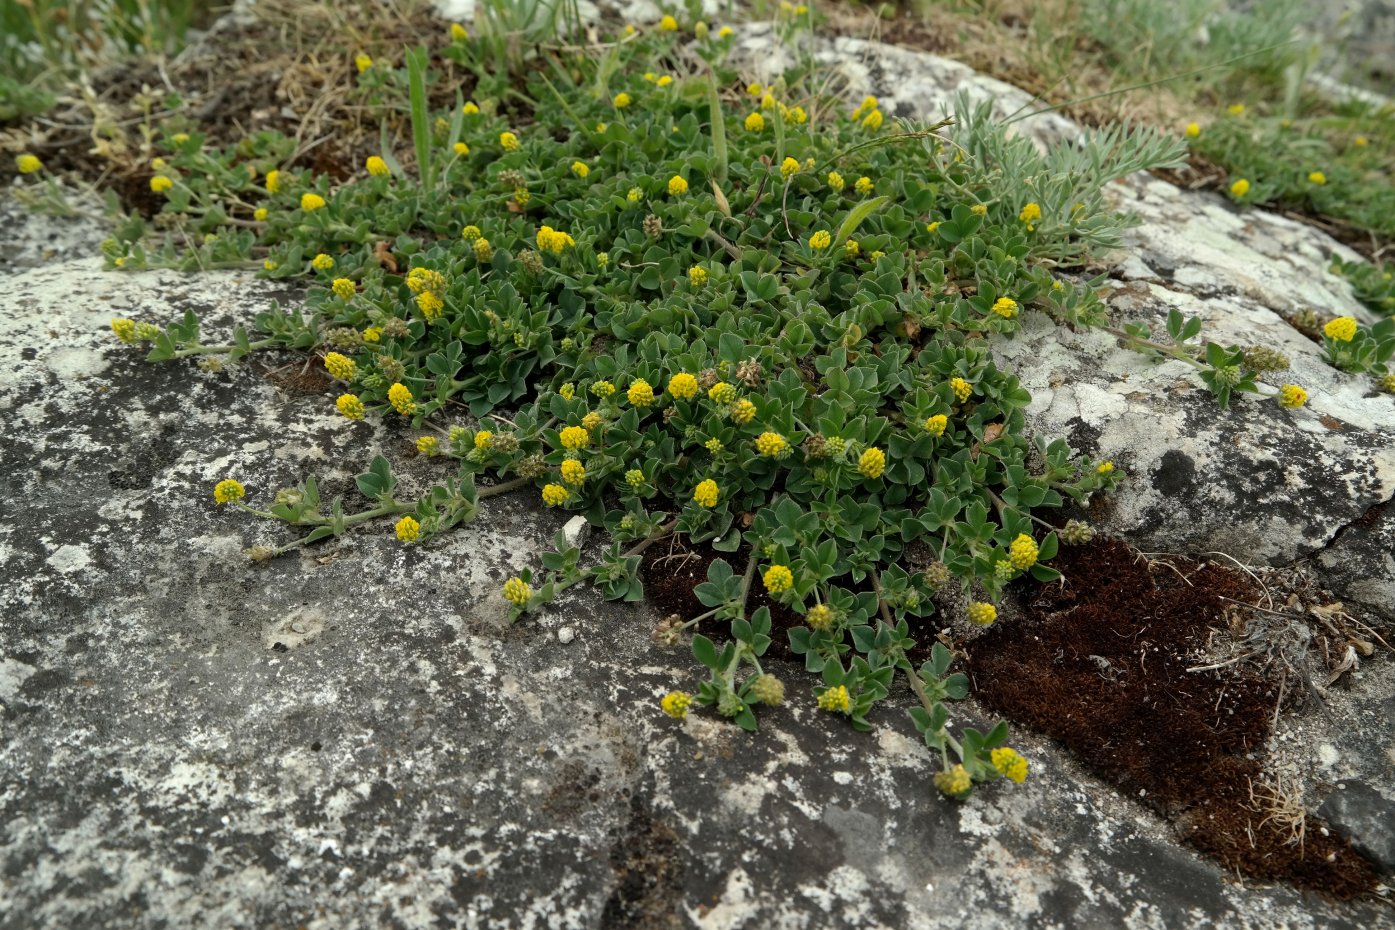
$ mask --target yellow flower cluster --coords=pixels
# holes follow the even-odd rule
[[[425,456],[433,456],[439,453],[439,441],[437,437],[433,436],[422,436],[417,439],[416,444],[417,452]]]
[[[357,366],[353,360],[337,352],[330,352],[325,356],[324,365],[332,377],[345,381],[351,381],[357,375]]]
[[[826,230],[819,230],[812,234],[810,238],[810,247],[815,250],[821,251],[829,248],[832,242],[832,237],[830,232]]]
[[[388,395],[389,401],[396,410],[404,416],[413,414],[416,410],[416,405],[411,390],[399,382],[394,384],[389,388]]]
[[[1034,538],[1026,534],[1019,534],[1013,541],[1009,548],[1009,556],[1012,566],[1019,570],[1027,570],[1037,563],[1039,548]]]
[[[873,479],[878,478],[883,474],[886,462],[886,457],[883,451],[876,447],[870,447],[859,457],[858,472],[865,477]]]
[[[390,175],[390,169],[386,161],[381,157],[377,155],[367,157],[365,164],[365,168],[370,175],[377,177],[384,177]]]
[[[1304,406],[1308,399],[1308,394],[1302,387],[1292,384],[1281,386],[1278,396],[1278,401],[1281,407],[1293,409]]]
[[[313,212],[326,206],[326,202],[324,198],[317,194],[308,192],[302,195],[300,202],[301,209],[306,212]]]
[[[999,316],[1005,319],[1012,319],[1018,314],[1018,304],[1010,298],[1006,297],[1001,297],[992,305],[992,311]]]
[[[688,271],[688,275],[691,286],[696,287],[701,287],[706,281],[708,277],[708,273],[706,269],[700,265],[692,265]]]
[[[859,195],[867,196],[873,193],[875,187],[874,183],[870,177],[864,176],[859,178],[855,184],[855,189]]]
[[[972,602],[968,605],[967,612],[968,620],[983,627],[991,624],[998,618],[996,609],[993,604],[982,602]]]
[[[771,457],[780,455],[788,451],[788,442],[781,434],[771,431],[761,432],[754,443],[757,450],[761,455]]]
[[[703,507],[710,508],[715,507],[718,501],[720,492],[719,487],[713,479],[706,479],[698,484],[694,490],[693,500]]]
[[[937,437],[943,436],[948,424],[948,419],[946,415],[941,414],[937,414],[925,419],[924,426],[928,432]]]
[[[1351,342],[1359,329],[1355,317],[1341,316],[1330,321],[1324,327],[1324,334],[1336,342]]]
[[[755,416],[757,411],[753,402],[747,399],[741,399],[732,405],[730,412],[731,419],[738,425],[743,425],[750,422]]]
[[[531,598],[533,593],[531,587],[519,577],[515,576],[508,579],[503,586],[503,596],[510,602],[518,606],[525,606]]]
[[[667,189],[670,196],[681,196],[687,193],[690,188],[686,179],[679,175],[675,175],[668,180]]]
[[[1250,188],[1250,184],[1248,180],[1241,178],[1232,183],[1230,187],[1230,193],[1236,198],[1243,198],[1248,192]]]
[[[542,499],[546,506],[553,507],[561,505],[567,502],[570,497],[570,492],[562,485],[552,483],[545,485],[542,491]]]
[[[689,399],[695,396],[699,389],[698,381],[691,373],[681,372],[672,377],[668,383],[667,392],[673,397],[679,399]]]
[[[850,695],[845,685],[840,685],[826,689],[818,696],[818,705],[820,709],[836,712],[849,713],[851,705]]]
[[[111,326],[113,332],[121,342],[128,344],[136,342],[136,323],[132,320],[125,318],[112,319]]]
[[[763,581],[767,591],[773,594],[779,594],[790,589],[793,585],[793,574],[787,566],[776,564],[767,569],[763,576]]]
[[[281,188],[280,183],[280,174],[279,170],[274,169],[267,172],[264,181],[264,186],[268,193],[274,194],[279,192]]]
[[[842,175],[835,171],[830,171],[826,178],[829,187],[836,193],[840,193],[845,188],[845,180]]]
[[[334,259],[329,255],[325,253],[317,253],[311,261],[311,266],[317,270],[327,271],[333,269],[335,265]]]
[[[475,225],[468,225],[462,228],[462,238],[466,241],[474,241],[480,239],[482,234],[481,229]]]
[[[486,430],[478,430],[473,437],[473,445],[476,450],[485,451],[491,448],[494,435],[492,431]]]
[[[1000,747],[992,750],[990,756],[994,768],[1011,781],[1018,783],[1024,782],[1028,773],[1028,761],[1015,750],[1009,747]]]
[[[416,519],[409,515],[401,518],[395,525],[395,532],[398,539],[405,543],[415,542],[420,538],[421,526]]]
[[[218,482],[214,489],[214,497],[217,504],[221,505],[230,503],[242,499],[245,495],[245,490],[242,484],[234,479],[229,478]]]
[[[957,764],[950,769],[937,773],[933,778],[934,784],[943,794],[952,799],[961,799],[967,796],[972,789],[972,779],[967,770],[962,764]]]
[[[341,299],[346,301],[352,298],[356,293],[356,284],[351,280],[343,277],[334,279],[331,285],[331,289],[334,294]]]
[[[662,711],[672,718],[680,720],[686,717],[692,701],[691,695],[681,691],[674,691],[664,696],[660,701]]]
[[[632,405],[643,408],[653,404],[655,397],[651,386],[645,379],[636,379],[627,390],[627,398]]]
[[[17,170],[22,174],[32,174],[42,170],[43,165],[39,158],[31,154],[25,153],[16,157],[15,162]]]
[[[613,99],[613,106],[620,109],[630,106],[632,102],[632,98],[628,93],[620,92]]]
[[[544,225],[539,230],[536,236],[537,245],[540,250],[560,254],[567,249],[575,246],[575,240],[568,233],[554,229],[548,225]]]
[[[806,615],[805,620],[808,626],[815,631],[825,631],[831,628],[834,618],[832,609],[825,604],[817,604],[809,609]]]
[[[590,170],[589,166],[583,161],[578,160],[573,162],[571,166],[572,173],[578,177],[583,179],[588,177]]]
[[[520,147],[520,143],[517,135],[512,132],[506,131],[499,134],[499,142],[501,147],[507,152],[512,152],[517,151]]]
[[[972,393],[972,386],[965,380],[959,377],[955,377],[950,380],[950,385],[956,398],[960,404],[967,401]]]
[[[791,157],[786,157],[782,163],[780,170],[782,178],[787,179],[800,171],[801,165],[799,161]]]
[[[568,426],[561,430],[559,437],[560,441],[565,449],[575,451],[584,448],[589,444],[590,438],[588,431],[584,427],[574,426]]]
[[[1020,212],[1018,218],[1026,227],[1029,232],[1034,231],[1036,223],[1040,221],[1042,214],[1040,206],[1034,202],[1030,202]]]
[[[421,293],[416,297],[416,303],[422,313],[424,318],[429,322],[436,320],[442,315],[444,308],[444,303],[437,293],[428,290]]]
[[[366,411],[359,397],[353,394],[346,393],[339,396],[336,401],[336,407],[341,414],[351,420],[362,420]]]
[[[765,120],[762,114],[757,111],[753,111],[744,119],[744,126],[747,131],[752,132],[760,132],[764,130],[765,126]]]
[[[583,484],[586,477],[586,471],[584,466],[578,459],[567,459],[562,462],[560,470],[564,483],[578,487]]]
[[[162,193],[170,190],[173,186],[173,181],[169,177],[162,175],[155,175],[150,180],[149,185],[152,192],[157,193]]]

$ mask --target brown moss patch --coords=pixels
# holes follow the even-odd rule
[[[1345,900],[1372,892],[1378,882],[1373,866],[1311,816],[1301,847],[1251,799],[1250,785],[1262,782],[1264,749],[1280,692],[1274,681],[1235,666],[1196,673],[1213,629],[1226,627],[1228,598],[1245,602],[1252,594],[1248,578],[1223,566],[1180,559],[1152,563],[1117,540],[1102,539],[1084,547],[1067,547],[1053,564],[1065,578],[1038,591],[1017,622],[997,626],[971,644],[968,664],[977,694],[994,709],[1061,742],[1097,774],[1168,818],[1186,842],[1219,860],[1226,870],[1268,881],[1284,881]]]

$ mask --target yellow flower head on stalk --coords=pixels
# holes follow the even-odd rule
[[[1233,116],[1240,116],[1244,114],[1246,109],[1245,105],[1241,103],[1237,103],[1229,106],[1228,109],[1229,114]]]
[[[355,57],[354,62],[358,72],[361,74],[373,67],[373,59],[365,53],[360,52]]]
[[[376,326],[366,328],[362,333],[362,337],[365,343],[375,344],[380,342],[382,334],[381,328]]]
[[[780,169],[782,178],[787,179],[800,171],[801,165],[799,161],[791,157],[786,157],[782,163]]]
[[[790,589],[793,585],[793,574],[787,566],[776,564],[767,569],[763,576],[763,582],[768,592],[774,594],[780,594]]]
[[[988,211],[987,205],[979,203],[971,205],[971,212],[978,216],[982,217],[987,215]]]
[[[371,176],[380,177],[384,177],[390,175],[390,169],[386,161],[381,157],[377,155],[367,157],[365,164],[365,168]]]
[[[732,403],[736,399],[737,395],[736,389],[730,384],[726,382],[716,382],[708,391],[708,396],[713,402],[724,405]]]
[[[264,181],[264,186],[268,193],[274,194],[279,192],[281,188],[280,181],[280,174],[279,170],[274,169],[266,173]]]
[[[933,778],[934,785],[947,797],[957,800],[965,798],[971,791],[973,786],[972,779],[967,770],[962,764],[957,764],[950,769],[936,773]]]
[[[1249,192],[1250,184],[1247,179],[1241,178],[1233,182],[1230,187],[1230,193],[1236,198],[1242,198]]]
[[[672,84],[673,80],[672,76],[668,75],[662,75],[657,78],[656,85],[661,88],[666,87]]]
[[[688,182],[681,175],[674,175],[668,182],[667,189],[670,196],[681,196],[687,193],[689,189]]]
[[[442,315],[444,308],[444,303],[440,296],[433,291],[424,291],[416,297],[416,302],[424,318],[429,322],[436,320]]]
[[[846,686],[840,685],[825,689],[819,696],[817,702],[820,709],[836,712],[848,713],[851,705],[850,696]]]
[[[620,92],[614,96],[612,103],[615,108],[622,109],[630,106],[632,102],[631,96],[625,92]]]
[[[311,264],[314,269],[325,271],[332,270],[335,265],[334,259],[326,253],[319,253],[312,259]]]
[[[1333,340],[1339,342],[1351,342],[1359,329],[1355,318],[1348,316],[1341,316],[1330,321],[1324,327],[1324,334]]]
[[[478,430],[473,437],[473,445],[476,450],[485,451],[491,448],[494,435],[492,431],[486,430]]]
[[[645,477],[643,471],[639,469],[631,469],[626,471],[624,476],[627,484],[632,488],[636,490],[641,489],[645,482]]]
[[[336,296],[343,300],[349,300],[356,295],[356,285],[352,280],[341,277],[335,278],[331,284],[331,290]]]
[[[700,265],[692,265],[688,271],[688,276],[692,287],[701,287],[706,281],[708,277],[708,273],[706,269]]]
[[[428,435],[419,437],[416,442],[417,451],[424,456],[435,456],[439,451],[439,441],[437,437]]]
[[[686,372],[680,372],[672,377],[668,383],[667,390],[672,397],[679,399],[690,399],[697,394],[699,387],[696,377]]]
[[[972,387],[969,382],[959,377],[955,377],[950,380],[950,385],[956,398],[959,403],[963,403],[967,401],[972,393]]]
[[[1018,314],[1018,304],[1013,300],[1007,297],[1001,297],[992,305],[992,311],[996,314],[1005,319],[1012,319]]]
[[[469,145],[462,141],[459,141],[453,144],[453,150],[455,154],[462,157],[468,155],[470,152]]]
[[[503,586],[503,595],[507,601],[521,607],[527,604],[533,593],[531,587],[519,577],[515,576],[508,579]]]
[[[554,483],[550,483],[545,485],[542,491],[542,499],[546,506],[551,507],[559,506],[566,503],[570,498],[570,492],[562,485]]]
[[[870,177],[864,176],[859,178],[855,184],[855,189],[859,195],[867,196],[873,193],[875,188],[874,183]]]
[[[744,128],[750,132],[759,132],[764,130],[765,126],[765,120],[762,114],[757,111],[753,111],[744,119]]]
[[[560,471],[564,482],[570,485],[579,486],[583,484],[586,478],[586,470],[583,464],[577,459],[566,459],[561,463]]]
[[[473,249],[477,262],[484,263],[490,262],[493,259],[494,253],[492,246],[488,239],[481,236],[473,241]]]
[[[262,207],[256,209],[253,214],[254,220],[260,222],[265,221],[269,215],[267,208]]]
[[[761,456],[771,457],[778,456],[786,452],[789,448],[788,443],[784,436],[776,432],[768,431],[761,433],[757,438],[754,445]]]
[[[731,419],[740,426],[750,422],[755,416],[757,411],[753,402],[747,399],[741,399],[732,405],[730,412]]]
[[[1000,747],[992,750],[990,756],[994,768],[1003,775],[1015,783],[1023,783],[1028,775],[1028,761],[1015,750],[1009,747]]]
[[[836,193],[840,193],[845,188],[845,180],[842,175],[835,171],[830,171],[826,178],[829,187]]]
[[[350,382],[357,374],[357,364],[351,359],[337,352],[330,352],[325,356],[324,363],[326,368],[333,378]]]
[[[1096,469],[1097,475],[1106,476],[1113,472],[1115,467],[1111,461],[1103,461]]]
[[[453,41],[459,42],[468,40],[469,36],[467,30],[459,23],[452,23],[450,27],[450,34]]]
[[[573,162],[570,168],[573,174],[579,178],[585,179],[589,175],[590,169],[588,165],[583,161],[578,160]]]
[[[982,602],[972,602],[968,605],[967,612],[968,620],[983,627],[991,624],[998,618],[996,609],[993,604]]]
[[[859,473],[867,478],[873,479],[878,478],[883,474],[886,462],[885,452],[876,447],[870,447],[862,453],[859,459],[858,468]]]
[[[506,131],[499,134],[499,145],[507,152],[513,152],[519,149],[520,143],[517,135],[512,132]]]
[[[632,383],[627,392],[627,398],[632,405],[643,408],[651,405],[654,401],[654,394],[652,388],[645,379],[637,379]]]
[[[815,631],[825,631],[831,628],[834,618],[833,611],[825,604],[818,604],[809,609],[805,618],[806,624]]]
[[[883,115],[880,110],[874,109],[862,119],[862,125],[869,130],[878,130],[883,124]]]
[[[466,116],[478,115],[480,111],[479,107],[472,101],[467,101],[462,107],[462,114]]]
[[[1325,175],[1322,171],[1313,171],[1308,176],[1308,181],[1313,184],[1319,186],[1325,185],[1327,183],[1327,179]]]
[[[482,234],[480,228],[474,225],[468,225],[462,228],[462,238],[466,241],[473,241],[479,239]]]
[[[301,209],[306,212],[313,212],[326,206],[326,202],[323,197],[315,193],[308,192],[302,195],[300,202]]]
[[[844,253],[846,258],[853,259],[859,256],[861,251],[861,246],[856,240],[850,238],[844,244]]]
[[[723,451],[724,445],[720,439],[714,437],[709,439],[704,443],[704,447],[711,453],[715,455]]]
[[[680,28],[677,21],[672,15],[666,15],[661,18],[659,25],[660,31],[675,32]]]
[[[601,380],[593,383],[590,388],[591,392],[598,397],[603,398],[607,398],[613,395],[616,391],[614,384],[607,380]]]
[[[1189,122],[1185,129],[1185,135],[1189,138],[1197,138],[1201,133],[1201,128],[1197,122]]]
[[[720,492],[719,487],[713,479],[706,479],[698,484],[694,489],[693,500],[703,507],[708,508],[714,508],[718,501]]]
[[[398,413],[405,416],[413,414],[416,410],[416,405],[411,390],[399,382],[394,384],[389,388],[388,397],[390,403]]]
[[[729,26],[722,26],[718,32],[718,39],[726,39],[730,37],[734,34],[734,30]]]
[[[111,320],[111,327],[113,332],[122,343],[131,344],[136,341],[136,324],[133,320],[125,318],[119,318]]]
[[[812,234],[810,238],[810,247],[815,250],[821,251],[830,247],[832,241],[832,237],[830,232],[826,230],[819,230]]]
[[[1289,384],[1281,387],[1278,396],[1278,401],[1281,407],[1293,409],[1304,406],[1308,399],[1308,394],[1300,385]]]
[[[149,182],[150,190],[155,193],[163,193],[169,190],[173,187],[173,182],[171,178],[163,175],[154,175]]]
[[[807,111],[801,106],[796,105],[783,111],[786,122],[801,125],[807,122],[808,118]]]
[[[1019,534],[1013,541],[1009,548],[1009,558],[1013,567],[1019,570],[1027,570],[1037,563],[1039,548],[1034,538],[1026,534]]]
[[[576,426],[568,426],[561,430],[558,438],[565,449],[575,451],[585,448],[589,444],[590,438],[589,432],[584,427]]]
[[[405,543],[411,543],[420,539],[421,525],[416,519],[409,515],[401,518],[395,525],[395,532],[398,539]]]
[[[943,436],[948,424],[948,419],[946,415],[942,414],[936,414],[926,419],[924,425],[927,431],[932,435],[938,437]]]
[[[364,418],[365,410],[360,398],[353,394],[345,394],[339,396],[336,401],[336,407],[341,414],[351,420],[360,420]]]
[[[245,495],[245,490],[242,484],[234,479],[229,478],[218,482],[214,489],[215,502],[220,505],[231,503],[242,499]]]
[[[686,717],[692,702],[692,698],[690,694],[680,691],[673,691],[664,696],[660,701],[662,711],[673,719],[681,720]]]
[[[28,153],[24,153],[15,158],[16,167],[20,174],[33,174],[42,170],[43,166],[41,161],[38,157]]]
[[[1040,221],[1042,214],[1039,204],[1032,202],[1025,205],[1020,212],[1018,218],[1026,227],[1029,232],[1034,231],[1036,223]]]

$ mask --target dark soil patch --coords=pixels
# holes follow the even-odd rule
[[[1269,811],[1251,801],[1250,785],[1261,783],[1263,751],[1280,691],[1273,680],[1233,667],[1207,672],[1188,672],[1202,661],[1210,631],[1227,626],[1225,597],[1245,601],[1253,593],[1245,576],[1218,565],[1177,559],[1169,565],[1149,562],[1118,541],[1102,539],[1084,547],[1066,547],[1052,565],[1063,573],[1064,581],[1040,589],[1016,623],[999,625],[971,643],[968,666],[977,694],[999,713],[1058,739],[1096,773],[1168,818],[1188,843],[1219,860],[1225,868],[1261,880],[1284,881],[1345,900],[1372,892],[1378,881],[1372,865],[1314,817],[1308,817],[1304,845],[1289,844],[1290,832],[1265,819]]]

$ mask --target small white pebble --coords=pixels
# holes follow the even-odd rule
[[[557,639],[560,643],[565,644],[572,642],[575,637],[575,632],[573,628],[569,627],[563,627],[557,631]]]

